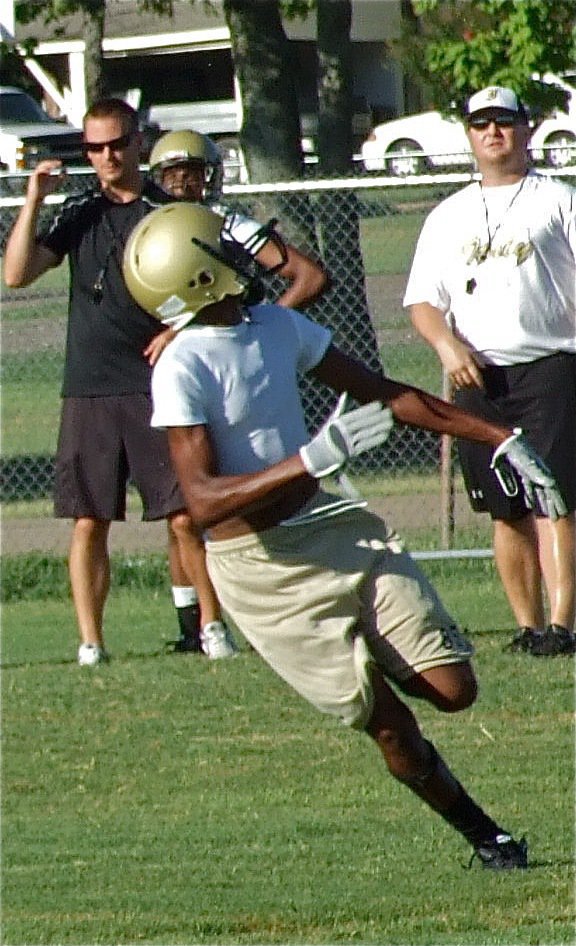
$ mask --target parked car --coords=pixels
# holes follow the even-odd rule
[[[446,117],[437,111],[428,111],[395,119],[376,126],[361,146],[361,158],[366,171],[387,173],[397,176],[421,174],[428,170],[441,169],[470,168],[473,161],[466,133],[460,120],[455,117]]]
[[[468,169],[474,164],[463,123],[455,116],[446,117],[436,111],[429,111],[392,120],[376,126],[361,146],[361,157],[365,171],[386,173],[398,176],[415,175],[438,169]],[[559,168],[576,162],[576,72],[561,76],[547,74],[539,80],[558,85],[567,93],[567,111],[558,110],[540,121],[536,121],[530,144],[530,148],[534,163]]]
[[[140,120],[144,123],[150,123],[164,132],[176,130],[191,129],[210,136],[216,142],[223,156],[225,182],[229,184],[246,183],[248,178],[239,140],[241,121],[239,103],[234,99],[179,102],[149,105],[139,109]],[[317,161],[318,116],[317,103],[310,101],[300,101],[301,135],[301,144],[305,162],[311,164]],[[354,147],[358,148],[371,128],[371,112],[364,98],[355,97],[353,105],[352,128]]]
[[[543,163],[551,167],[560,168],[576,163],[576,73],[568,73],[562,76],[547,73],[540,80],[558,86],[563,89],[566,94],[566,111],[557,110],[537,124],[531,138],[531,150],[533,158],[536,163]]]
[[[53,119],[46,113],[35,99],[23,90],[13,86],[0,86],[0,169],[12,172],[31,169],[41,160],[49,158],[60,158],[66,166],[86,164],[82,146],[82,130],[66,122]]]

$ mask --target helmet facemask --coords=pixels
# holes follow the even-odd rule
[[[234,237],[235,223],[234,215],[230,215],[225,219],[222,229],[220,239],[223,255],[236,272],[246,283],[246,293],[243,301],[248,305],[255,305],[262,301],[265,295],[265,288],[262,279],[263,275],[272,275],[282,268],[288,260],[286,245],[275,229],[277,220],[273,217],[243,242]],[[271,242],[278,251],[278,261],[273,267],[263,267],[255,257],[262,249]]]

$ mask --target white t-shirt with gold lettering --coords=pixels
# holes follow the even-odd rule
[[[558,351],[576,352],[576,189],[530,171],[521,182],[510,185],[482,188],[477,181],[443,201],[428,216],[420,234],[404,298],[404,306],[427,302],[450,317],[456,333],[479,353],[486,363],[505,365],[528,362]]]

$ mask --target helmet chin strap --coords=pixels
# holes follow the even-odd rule
[[[196,314],[189,311],[186,311],[178,315],[165,318],[161,320],[163,325],[173,329],[173,331],[177,332],[186,327],[195,318]]]

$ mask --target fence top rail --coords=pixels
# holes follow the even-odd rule
[[[272,183],[224,185],[223,190],[224,195],[241,195],[294,192],[319,193],[324,191],[345,190],[365,190],[378,188],[419,187],[448,184],[466,184],[479,179],[480,175],[475,171],[435,174],[426,174],[407,177],[397,177],[388,175],[370,176],[363,178],[356,177],[285,181]],[[538,173],[548,176],[568,177],[576,178],[576,166],[559,169],[553,168],[539,168]],[[22,206],[26,200],[24,196],[0,196],[0,207],[15,207]],[[62,203],[68,195],[63,193],[48,195],[43,203],[55,205]],[[17,176],[24,177],[30,174],[11,175],[5,172],[0,172],[0,179]],[[76,175],[87,174],[84,170],[76,169]]]

